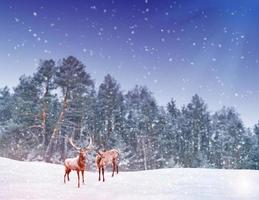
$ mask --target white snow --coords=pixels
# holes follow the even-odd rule
[[[259,200],[259,171],[245,170],[227,170],[205,169],[185,169],[179,168],[132,172],[121,172],[112,178],[110,172],[106,173],[106,182],[97,182],[98,175],[94,168],[90,170],[93,172],[85,172],[85,178],[86,184],[77,189],[76,172],[71,172],[70,177],[71,182],[63,183],[63,177],[64,167],[61,165],[49,164],[41,162],[26,162],[16,161],[5,158],[0,158],[0,199],[6,200],[11,199],[60,199],[65,200],[78,199],[101,200],[111,199],[116,200],[182,200]]]

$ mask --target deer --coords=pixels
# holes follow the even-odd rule
[[[73,158],[69,158],[65,159],[64,163],[65,169],[64,179],[64,183],[66,183],[66,175],[68,181],[70,180],[69,177],[69,173],[73,170],[75,170],[77,172],[78,182],[78,189],[80,186],[80,171],[82,175],[82,182],[84,185],[84,173],[86,164],[85,163],[86,159],[86,155],[89,151],[93,149],[91,136],[90,139],[90,141],[87,147],[77,147],[73,142],[72,138],[69,138],[69,141],[72,146],[77,150],[79,154],[78,156]]]
[[[97,151],[96,160],[96,165],[99,172],[99,177],[98,181],[102,180],[101,179],[101,173],[102,171],[103,182],[105,182],[104,171],[105,167],[110,164],[112,164],[112,178],[114,175],[115,169],[118,175],[119,169],[118,170],[119,158],[119,154],[118,150],[114,149],[110,149],[112,150],[104,151]]]

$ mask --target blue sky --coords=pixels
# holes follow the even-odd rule
[[[133,88],[135,84],[146,85],[153,93],[160,105],[164,105],[172,98],[176,99],[177,105],[187,104],[195,93],[199,94],[207,103],[210,111],[216,111],[224,105],[236,107],[246,125],[252,127],[259,119],[259,108],[258,104],[259,94],[259,46],[257,42],[259,33],[259,2],[250,0],[239,0],[235,1],[225,0],[184,0],[180,1],[160,0],[105,0],[71,1],[21,0],[11,1],[3,0],[0,4],[0,22],[1,26],[0,35],[0,87],[7,85],[13,88],[18,82],[19,77],[23,74],[29,75],[36,71],[39,59],[51,59],[58,60],[69,55],[74,55],[84,63],[98,86],[108,72],[115,77],[121,85],[123,92]]]

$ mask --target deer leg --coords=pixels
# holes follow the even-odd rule
[[[84,170],[81,171],[82,177],[82,182],[84,185]]]
[[[105,182],[104,173],[104,167],[102,167],[102,170],[103,182]]]
[[[67,168],[65,168],[64,181],[65,184],[66,182],[66,175],[68,179],[69,181],[69,172],[72,171]]]
[[[71,171],[72,170],[68,170],[67,173],[67,180],[70,181],[69,175]]]
[[[116,164],[116,168],[117,174],[119,173],[119,169],[118,164]]]
[[[67,172],[65,170],[64,179],[64,183],[66,183],[66,176]]]
[[[98,181],[102,180],[101,179],[101,169],[102,168],[98,167],[99,173],[99,177]]]
[[[115,166],[115,160],[113,158],[112,165],[112,178],[114,175],[115,168],[116,164]]]
[[[80,176],[79,171],[77,171],[78,181],[78,189],[80,186]]]

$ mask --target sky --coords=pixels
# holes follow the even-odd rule
[[[236,108],[246,126],[251,127],[259,121],[259,47],[258,43],[259,29],[259,1],[255,0],[100,0],[49,0],[0,0],[0,88],[5,86],[14,87],[18,84],[20,75],[32,75],[37,69],[40,59],[53,59],[57,61],[70,55],[75,56],[85,64],[87,70],[95,81],[97,88],[103,80],[105,75],[109,73],[120,83],[122,91],[126,92],[131,89],[137,84],[146,86],[151,90],[159,105],[166,105],[172,98],[176,100],[178,107],[188,104],[195,93],[201,96],[208,105],[209,111],[214,112],[225,106],[231,106]]]

